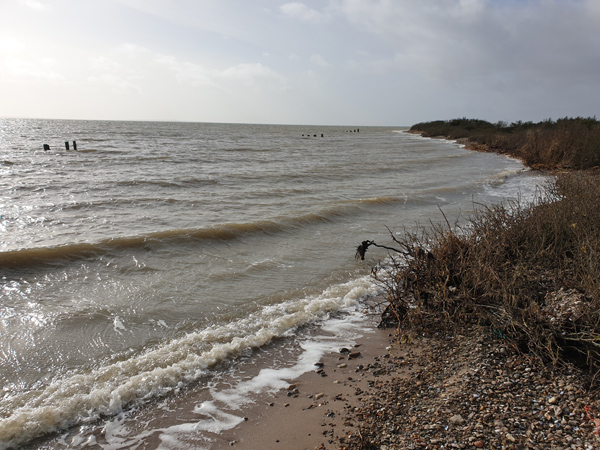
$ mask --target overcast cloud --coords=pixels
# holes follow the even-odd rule
[[[464,116],[507,121],[598,115],[600,107],[600,0],[341,0],[292,2],[261,0],[0,0],[0,117],[43,117],[47,118],[371,125],[411,125],[415,122]]]

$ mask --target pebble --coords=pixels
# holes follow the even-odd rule
[[[459,414],[452,416],[449,420],[449,422],[456,425],[460,425],[464,423],[465,422],[463,418],[460,414]]]
[[[484,448],[541,450],[546,449],[600,449],[600,436],[596,435],[596,420],[600,420],[600,397],[586,390],[584,375],[571,368],[553,368],[545,365],[534,356],[520,354],[505,341],[474,330],[462,330],[460,334],[449,339],[426,337],[423,341],[429,346],[422,351],[412,352],[415,340],[410,344],[400,344],[399,349],[408,349],[403,357],[393,355],[364,366],[360,374],[367,379],[370,387],[361,393],[362,404],[347,407],[345,421],[357,424],[337,438],[340,450],[358,450],[366,442],[378,442],[379,448],[385,446],[391,449],[446,448]],[[377,378],[372,374],[381,370],[393,377]],[[409,376],[393,376],[401,371]]]

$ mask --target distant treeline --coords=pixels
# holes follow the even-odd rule
[[[470,149],[507,154],[519,158],[530,167],[550,170],[561,169],[570,169],[581,170],[600,166],[600,122],[595,118],[565,118],[554,121],[549,119],[538,123],[517,121],[512,123],[502,122],[492,123],[482,120],[465,118],[418,123],[412,126],[410,131],[428,137],[445,137],[451,139],[468,139]]]

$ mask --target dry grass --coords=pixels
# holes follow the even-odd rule
[[[463,118],[446,121],[436,121],[416,124],[411,128],[411,132],[418,132],[425,136],[443,136],[452,139],[468,138],[472,146],[477,149],[509,154],[521,159],[531,167],[554,170],[559,169],[572,169],[581,170],[600,166],[600,122],[594,118],[579,118],[565,118],[554,121],[548,120],[537,123],[520,121],[509,124],[502,122],[494,124],[480,120]]]
[[[600,165],[600,127],[597,122],[589,119],[580,119],[578,120],[562,120],[551,126],[532,129],[526,134],[524,142],[519,148],[517,154],[527,164],[534,167],[572,169],[583,169],[595,167]]]
[[[600,176],[589,173],[574,172],[559,175],[556,183],[543,188],[533,204],[523,205],[518,202],[482,208],[464,225],[434,226],[393,238],[400,250],[392,265],[375,269],[374,277],[386,285],[389,304],[387,313],[398,320],[399,327],[405,330],[420,330],[433,320],[448,327],[476,323],[487,326],[497,334],[509,340],[521,351],[534,353],[553,365],[569,362],[589,372],[591,386],[598,385],[600,372],[600,207]]]

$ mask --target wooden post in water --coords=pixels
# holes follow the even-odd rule
[[[50,150],[50,146],[47,144],[43,144],[43,150],[46,151]]]
[[[75,139],[73,142],[73,148],[76,152],[77,150],[77,145]]]
[[[70,150],[69,146],[69,142],[67,141],[65,141],[65,147],[68,152]]]

